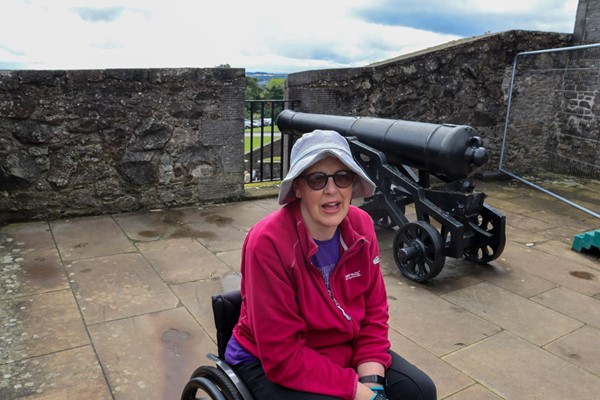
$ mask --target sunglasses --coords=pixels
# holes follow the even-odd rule
[[[320,190],[324,188],[327,184],[330,177],[332,177],[335,184],[338,188],[346,188],[352,184],[356,175],[354,172],[347,170],[340,170],[333,174],[326,174],[322,172],[316,172],[304,175],[298,177],[305,180],[310,188],[314,190]]]

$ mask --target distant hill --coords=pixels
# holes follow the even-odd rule
[[[255,72],[246,72],[246,76],[249,76],[257,79],[258,83],[258,84],[261,88],[265,88],[270,79],[277,78],[282,78],[286,79],[288,74],[282,73]]]

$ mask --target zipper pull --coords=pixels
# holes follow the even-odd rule
[[[343,314],[345,318],[349,321],[351,320],[351,317],[343,310],[339,304],[338,305],[336,300],[336,304],[337,308],[339,308]]]
[[[341,311],[345,318],[349,321],[351,320],[351,318],[339,304],[338,302],[333,295],[332,290],[330,289],[328,289],[328,293],[330,297],[334,303],[335,306]]]

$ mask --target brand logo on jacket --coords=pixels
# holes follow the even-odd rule
[[[380,259],[379,256],[376,256],[373,260],[373,264],[375,264],[375,265],[380,263]]]
[[[360,277],[361,277],[360,269],[359,271],[353,272],[345,275],[345,279],[348,280],[354,279]]]

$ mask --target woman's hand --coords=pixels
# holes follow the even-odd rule
[[[356,395],[355,400],[387,400],[382,385],[375,383],[364,383],[359,382]],[[366,362],[358,366],[357,369],[359,376],[374,375],[385,376],[385,367],[379,363],[373,362]],[[381,388],[381,390],[372,390],[376,388]]]
[[[375,396],[370,400],[388,400],[383,387],[378,386],[376,387],[370,387],[370,388],[375,394]]]
[[[373,400],[371,399],[380,400],[388,400],[383,391],[373,390],[369,387],[362,383],[358,383],[357,391],[354,400]]]
[[[375,387],[369,387],[359,382],[356,395],[354,400],[388,400],[381,386]],[[380,390],[376,389],[380,388]]]

